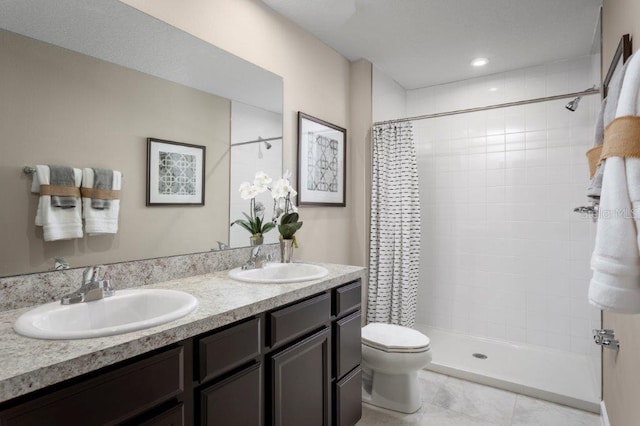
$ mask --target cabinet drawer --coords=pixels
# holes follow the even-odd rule
[[[200,425],[205,426],[211,425],[230,426],[262,426],[262,387],[262,379],[261,364],[256,364],[233,375],[222,381],[204,389],[200,393]]]
[[[184,426],[184,404],[180,403],[180,404],[166,410],[159,414],[158,414],[147,420],[136,424],[139,426]]]
[[[183,356],[183,347],[176,347],[149,357],[40,397],[36,398],[0,413],[0,425],[5,426],[31,425],[64,426],[78,423],[81,418],[82,425],[99,425],[114,424],[142,413],[181,393],[184,387]]]
[[[361,304],[361,280],[356,281],[335,289],[335,300],[334,315],[340,316],[352,310],[360,308]]]
[[[361,363],[361,311],[358,311],[340,320],[336,321],[335,326],[335,366],[334,377],[339,378],[346,374]]]
[[[329,293],[324,293],[310,299],[273,312],[269,314],[270,328],[270,345],[274,346],[300,336],[305,333],[321,326],[325,323],[330,320],[331,310],[331,302]]]
[[[334,424],[337,426],[351,426],[356,424],[360,419],[362,415],[362,373],[359,366],[342,379],[335,384],[335,419]]]
[[[234,326],[228,329],[200,339],[198,343],[199,353],[199,380],[202,382],[208,380],[243,364],[260,355],[260,318],[254,318],[250,320]]]

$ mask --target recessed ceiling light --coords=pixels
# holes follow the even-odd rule
[[[475,67],[479,67],[484,66],[489,63],[489,60],[486,58],[476,58],[471,61],[471,65]]]
[[[494,92],[498,90],[498,88],[496,87],[492,87],[488,89],[490,92]]]

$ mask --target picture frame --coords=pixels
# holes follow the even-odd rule
[[[346,149],[347,131],[343,128],[299,111],[298,116],[298,165],[297,170],[298,204],[302,206],[323,206],[346,207]]]
[[[205,206],[205,175],[206,147],[202,146],[153,138],[147,138],[147,171],[146,206]]]

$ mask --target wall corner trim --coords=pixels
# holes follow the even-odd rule
[[[603,399],[600,403],[601,409],[601,422],[602,426],[611,426],[609,420],[606,408],[605,402]]]

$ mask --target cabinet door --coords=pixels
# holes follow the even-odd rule
[[[271,361],[271,378],[272,418],[274,426],[329,426],[331,410],[330,401],[331,351],[330,345],[331,335],[330,329],[324,329],[272,356]]]
[[[256,364],[222,381],[202,390],[200,394],[200,425],[233,426],[262,426],[262,371],[261,364]]]
[[[337,380],[352,370],[361,363],[361,345],[361,313],[358,311],[350,315],[335,322],[335,357],[334,364],[335,376]]]
[[[361,368],[359,366],[335,384],[335,409],[336,413],[335,420],[335,426],[353,426],[360,420],[362,413],[362,375]]]

